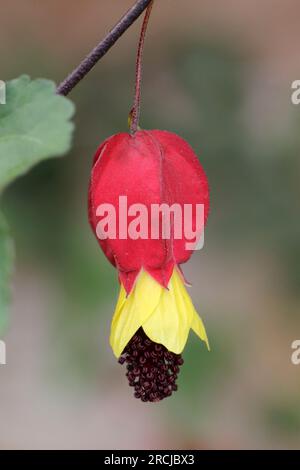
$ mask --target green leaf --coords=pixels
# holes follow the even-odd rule
[[[6,83],[6,104],[0,104],[0,191],[17,178],[25,173],[37,163],[50,157],[60,156],[67,152],[70,148],[73,126],[70,119],[74,113],[74,104],[64,97],[57,95],[55,83],[44,79],[32,80],[25,75]],[[10,300],[10,281],[13,265],[14,252],[12,239],[9,234],[9,230],[4,218],[0,212],[0,335],[6,326],[8,305]]]
[[[0,212],[0,258],[1,262],[0,277],[0,335],[2,334],[5,328],[7,320],[7,313],[8,307],[10,300],[10,281],[13,268],[14,254],[14,245],[11,237],[9,231],[7,224],[2,214]]]
[[[6,104],[0,105],[0,190],[6,186],[19,176],[27,172],[32,166],[45,159],[62,155],[69,150],[72,136],[73,126],[70,120],[74,112],[74,104],[66,98],[56,94],[55,82],[43,79],[32,80],[26,75],[6,83]]]

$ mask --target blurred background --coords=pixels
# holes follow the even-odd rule
[[[212,202],[204,250],[196,253],[183,270],[192,284],[191,295],[208,331],[212,350],[209,354],[192,332],[185,352],[178,393],[158,404],[145,404],[133,398],[123,367],[116,362],[108,344],[110,323],[118,291],[116,274],[101,252],[87,222],[87,190],[92,158],[97,147],[108,135],[127,130],[127,116],[132,104],[135,58],[140,22],[134,25],[70,96],[76,104],[76,130],[73,148],[65,158],[44,162],[11,186],[4,196],[4,211],[16,240],[17,258],[10,323],[5,339],[7,346],[7,366],[0,366],[0,447],[4,449],[205,449],[298,448],[300,435],[300,367],[291,364],[291,341],[300,338],[300,237],[299,198],[300,107],[291,104],[291,82],[300,78],[299,29],[300,2],[296,0],[156,0],[145,50],[141,127],[167,129],[187,139],[197,152],[210,180]],[[32,78],[47,77],[59,82],[103,36],[134,0],[1,0],[0,52],[1,56],[1,79],[7,80],[28,72]]]

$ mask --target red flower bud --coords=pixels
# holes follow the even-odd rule
[[[175,237],[173,224],[169,238],[163,238],[160,231],[158,239],[151,238],[152,222],[148,221],[148,238],[131,239],[127,234],[128,225],[134,218],[132,214],[128,216],[128,224],[124,227],[120,217],[119,196],[127,196],[127,208],[135,204],[143,204],[151,215],[152,205],[167,204],[169,208],[175,203],[183,209],[188,203],[193,209],[198,205],[204,205],[204,222],[207,220],[209,208],[209,188],[206,175],[195,154],[187,142],[175,134],[165,131],[156,130],[148,131],[143,130],[133,134],[121,133],[108,138],[98,149],[94,158],[89,191],[89,220],[96,237],[98,220],[97,208],[104,204],[110,204],[116,209],[116,224],[118,231],[116,238],[98,239],[100,245],[107,258],[119,271],[120,280],[129,295],[139,272],[142,268],[163,286],[167,287],[175,265],[186,262],[193,252],[185,246],[190,241],[183,231],[182,238]],[[196,214],[194,209],[192,215],[192,224],[195,228]]]

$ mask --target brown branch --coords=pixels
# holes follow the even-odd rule
[[[57,93],[65,96],[69,94],[72,89],[83,79],[96,64],[110,49],[124,33],[139,17],[148,6],[152,0],[137,0],[135,4],[131,7],[119,21],[104,38],[85,58],[69,75],[63,82],[61,82],[57,88]]]

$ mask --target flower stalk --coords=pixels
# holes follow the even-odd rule
[[[135,90],[134,104],[129,116],[130,129],[130,133],[133,134],[138,130],[139,120],[140,115],[141,97],[141,88],[142,74],[143,66],[142,68],[143,56],[144,48],[147,29],[153,6],[154,0],[152,0],[147,8],[142,26],[138,48],[137,54],[136,65]]]

